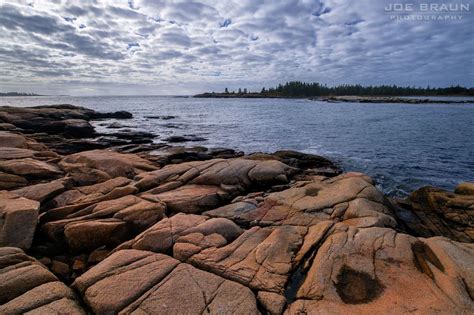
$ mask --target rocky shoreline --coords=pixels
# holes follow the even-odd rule
[[[359,103],[391,103],[414,104],[453,104],[471,104],[474,102],[471,100],[445,100],[425,98],[412,98],[396,97],[359,96],[332,96],[330,97],[313,97],[309,99],[313,100],[322,101],[334,103],[340,102]]]
[[[98,134],[90,121],[132,118],[128,112],[102,113],[71,105],[58,105],[30,108],[0,107],[0,313],[106,314],[129,313],[169,314],[236,313],[240,314],[415,313],[446,313],[465,314],[474,312],[474,183],[461,183],[453,193],[432,187],[420,188],[404,200],[391,200],[378,191],[370,177],[360,173],[345,173],[336,165],[323,157],[291,151],[246,154],[231,149],[173,146],[176,141],[153,143],[154,134],[130,132]]]
[[[292,97],[275,94],[249,93],[220,93],[210,92],[196,95],[193,97],[200,98],[256,98],[289,99],[293,98],[300,99],[307,99],[316,101],[320,101],[332,103],[346,102],[351,103],[391,103],[414,104],[428,104],[432,103],[437,104],[472,104],[473,100],[444,100],[434,99],[424,96],[426,98],[408,98],[392,96],[320,96],[316,97],[298,96]]]

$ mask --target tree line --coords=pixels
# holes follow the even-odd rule
[[[247,89],[239,89],[237,93],[234,91],[230,93],[226,87],[224,94],[258,94],[262,96],[306,97],[319,96],[344,96],[348,95],[365,96],[421,96],[425,95],[436,96],[450,96],[455,95],[470,96],[474,96],[474,87],[468,88],[457,85],[448,87],[438,88],[427,86],[426,88],[420,87],[405,87],[394,85],[387,85],[365,86],[358,84],[353,85],[349,84],[345,84],[331,87],[316,82],[310,83],[299,81],[291,81],[277,86],[266,89],[265,87],[259,92],[248,92]]]
[[[41,95],[33,93],[14,92],[3,92],[5,93],[0,92],[0,97],[3,96],[41,96]]]

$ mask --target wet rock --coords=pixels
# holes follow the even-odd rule
[[[474,305],[469,295],[470,285],[464,285],[473,281],[471,267],[463,262],[474,258],[474,247],[468,244],[456,243],[443,238],[426,240],[420,239],[385,228],[355,228],[339,224],[334,231],[318,249],[305,278],[296,295],[297,300],[287,308],[286,313],[293,314],[315,310],[330,310],[336,313],[353,313],[362,314],[370,312],[381,313],[407,313],[415,311],[422,313],[445,312],[463,313],[472,311]],[[414,252],[413,247],[425,247],[430,249]],[[425,268],[420,268],[420,261],[424,264]]]
[[[106,113],[102,112],[94,112],[89,115],[90,119],[106,119],[110,118],[115,119],[129,119],[133,118],[133,115],[130,113],[126,111],[117,111],[115,112],[110,112]]]
[[[0,191],[0,246],[12,246],[27,249],[30,247],[38,220],[39,203],[36,201],[27,199],[6,191]]]
[[[417,236],[429,237],[432,236],[445,236],[456,241],[470,242],[474,242],[474,195],[469,193],[472,184],[468,183],[460,184],[455,193],[432,187],[424,187],[412,193],[406,200],[398,202],[398,206],[409,213],[405,214],[399,212],[398,218],[409,228],[410,232]]]
[[[82,184],[92,184],[105,181],[115,177],[123,177],[132,178],[136,175],[143,172],[155,170],[158,168],[148,161],[134,154],[125,154],[104,150],[94,150],[77,153],[67,156],[60,161],[59,165],[65,172],[69,173],[76,182]]]
[[[79,305],[72,290],[62,283],[40,263],[31,257],[27,256],[21,249],[10,247],[0,247],[0,313],[5,314],[16,314],[29,313],[33,314],[56,313],[79,314],[86,314]]]
[[[130,140],[133,143],[142,143],[151,142],[153,138],[154,138],[158,137],[154,134],[149,132],[141,131],[134,131],[128,130],[130,131],[123,131],[114,133],[110,133],[105,136],[111,136],[120,139]]]
[[[83,297],[85,302],[93,312],[102,314],[119,312],[128,313],[137,312],[152,313],[159,309],[162,314],[184,313],[188,314],[215,313],[231,313],[258,314],[255,297],[249,289],[237,283],[222,278],[213,274],[195,268],[170,257],[145,251],[131,250],[123,250],[115,253],[76,279],[73,285]]]
[[[145,118],[152,119],[156,119],[169,120],[177,118],[176,116],[169,115],[159,116],[153,115],[155,116],[151,115],[153,116],[145,116]]]
[[[88,136],[93,134],[93,128],[87,121],[97,119],[110,118],[123,119],[132,117],[131,113],[125,112],[105,113],[101,113],[81,107],[70,105],[52,105],[50,106],[22,107],[12,107],[4,106],[0,107],[0,117],[6,123],[10,123],[17,127],[27,130],[31,130],[35,132],[44,132],[52,134],[62,133],[67,136],[78,137]]]
[[[126,126],[123,125],[117,122],[113,122],[113,123],[106,125],[105,124],[106,128],[111,129],[118,129],[126,127]]]
[[[172,143],[189,142],[195,142],[204,141],[208,140],[206,139],[205,138],[192,135],[187,135],[189,136],[171,136],[164,139],[164,141]]]

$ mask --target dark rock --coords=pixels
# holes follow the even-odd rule
[[[88,121],[95,119],[112,118],[120,119],[131,118],[132,114],[123,111],[112,113],[101,113],[81,107],[70,105],[53,105],[51,106],[21,107],[14,107],[4,106],[0,107],[0,118],[4,123],[8,123],[20,128],[34,132],[44,132],[55,135],[59,133],[69,137],[77,137],[82,138],[94,135],[94,128]]]
[[[118,129],[126,127],[117,122],[113,122],[115,123],[112,123],[108,125],[106,125],[106,128],[111,129]]]
[[[105,136],[110,136],[115,137],[119,139],[131,140],[134,143],[139,143],[150,142],[152,138],[158,137],[154,134],[149,132],[141,131],[121,131],[123,132],[112,133],[104,135]]]
[[[130,112],[124,111],[119,111],[115,112],[107,113],[98,112],[94,112],[90,115],[90,119],[106,119],[110,118],[117,119],[129,119],[133,118],[133,116]]]
[[[172,136],[168,137],[163,140],[171,143],[188,142],[193,142],[206,141],[207,139],[200,137],[192,135],[187,135],[189,136]]]
[[[145,118],[152,119],[154,119],[169,120],[174,119],[178,117],[170,115],[166,115],[164,116],[145,116]]]
[[[405,200],[399,200],[395,202],[399,208],[396,213],[399,220],[405,224],[411,234],[424,237],[439,236],[444,236],[454,240],[473,243],[474,239],[474,218],[473,213],[474,195],[470,194],[458,194],[467,192],[465,187],[469,186],[469,183],[464,183],[457,188],[457,193],[450,192],[430,186],[421,188],[414,192]]]
[[[70,270],[69,265],[63,262],[55,260],[53,260],[51,265],[50,270],[56,275],[62,279],[66,280],[69,279],[69,274]]]

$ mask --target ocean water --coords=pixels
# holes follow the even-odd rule
[[[209,147],[226,147],[251,152],[270,152],[282,149],[290,149],[322,155],[336,162],[347,171],[358,171],[365,172],[376,180],[378,187],[390,196],[404,196],[421,186],[432,185],[450,190],[463,181],[474,181],[474,102],[467,104],[385,104],[329,103],[305,100],[283,99],[212,99],[154,96],[135,96],[57,97],[0,97],[0,105],[23,106],[54,104],[71,104],[84,106],[99,111],[127,110],[134,114],[134,119],[118,122],[134,130],[143,130],[153,132],[159,136],[156,141],[172,135],[194,135],[206,138],[206,141],[189,143],[184,145],[201,145]],[[159,115],[171,115],[177,118],[168,120],[146,118]],[[113,132],[100,125],[104,122],[95,122],[99,130]]]

